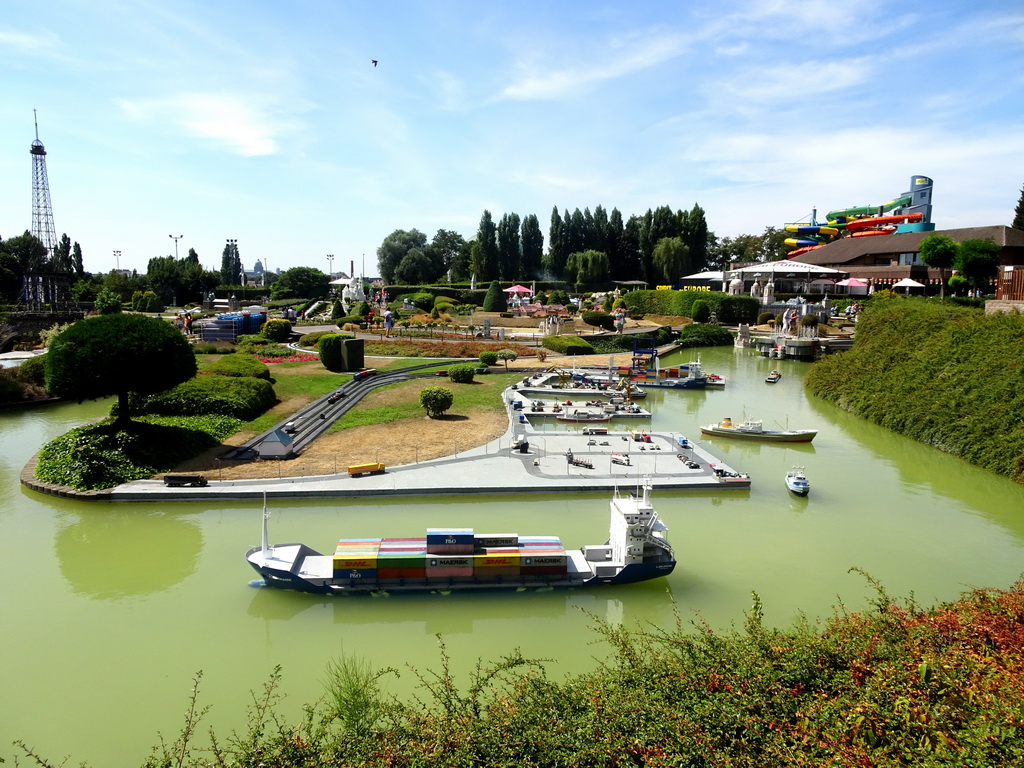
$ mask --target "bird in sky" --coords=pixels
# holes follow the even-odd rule
[[[378,60],[371,60],[372,63],[374,67],[376,67],[378,63]]]

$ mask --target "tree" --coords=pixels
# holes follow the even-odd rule
[[[503,361],[505,364],[506,371],[508,371],[508,363],[511,361],[515,361],[518,357],[517,353],[511,349],[506,348],[497,351],[497,359]]]
[[[564,273],[565,280],[571,284],[592,284],[607,281],[609,273],[609,260],[606,253],[594,250],[588,250],[570,254],[567,260]]]
[[[1021,194],[1015,209],[1015,215],[1011,226],[1015,229],[1024,230],[1024,187],[1022,187]]]
[[[652,257],[652,263],[655,278],[661,285],[670,285],[678,282],[679,278],[689,273],[689,250],[681,237],[667,237],[660,240],[655,246]]]
[[[550,220],[548,252],[542,260],[546,276],[550,278],[560,278],[569,252],[566,247],[564,236],[564,225],[556,205],[552,211]]]
[[[0,298],[6,303],[15,303],[21,290],[21,279],[27,273],[48,271],[51,266],[47,247],[27,230],[23,235],[0,241]]]
[[[477,235],[477,240],[480,246],[478,251],[474,254],[477,258],[473,265],[474,272],[478,281],[497,279],[499,273],[498,266],[498,252],[496,234],[496,227],[488,210],[484,210],[480,222]]]
[[[434,270],[434,263],[424,251],[418,248],[412,248],[405,255],[395,269],[393,276],[395,283],[413,285],[433,282],[438,276]]]
[[[454,231],[439,229],[434,236],[430,245],[430,250],[438,268],[437,271],[447,276],[455,271],[455,267],[459,256],[466,243],[462,235]]]
[[[420,404],[427,412],[429,418],[437,418],[444,414],[452,405],[454,401],[454,393],[449,388],[433,386],[427,387],[420,391]]]
[[[84,276],[84,268],[82,251],[79,243],[75,241],[72,248],[72,261],[75,275],[80,279]]]
[[[52,267],[54,272],[69,273],[74,272],[74,265],[72,259],[72,244],[70,239],[66,233],[63,233],[54,251],[52,259]]]
[[[704,210],[696,203],[686,216],[684,240],[689,250],[689,268],[695,272],[699,272],[707,269],[708,261],[707,251],[708,247],[708,237],[709,233]]]
[[[960,246],[951,236],[940,234],[932,234],[922,240],[919,245],[919,251],[922,262],[929,267],[938,269],[940,274],[940,298],[944,300],[946,281],[946,270],[953,266],[957,258]]]
[[[542,263],[544,244],[544,237],[540,227],[538,217],[534,214],[530,214],[523,219],[521,230],[522,260],[522,274],[525,279],[536,279],[542,276]]]
[[[115,428],[123,428],[130,420],[129,393],[147,395],[166,390],[192,378],[197,370],[195,356],[187,340],[174,326],[162,320],[142,315],[117,313],[87,318],[75,323],[53,340],[46,356],[46,389],[54,395],[77,400],[94,399],[116,394],[118,398]]]
[[[324,298],[327,294],[329,277],[318,269],[307,267],[294,267],[282,273],[274,282],[271,289],[273,299],[298,298],[308,299],[317,298]]]
[[[243,280],[242,271],[242,264],[236,241],[230,239],[226,244],[222,255],[221,276],[222,283],[225,285],[241,285]]]
[[[961,242],[955,263],[955,267],[973,290],[984,290],[988,288],[990,282],[996,277],[1001,260],[1000,248],[991,240],[985,239],[974,239]]]
[[[101,315],[105,315],[114,314],[122,312],[123,306],[120,296],[116,293],[106,288],[102,288],[96,295],[94,306],[97,313]]]
[[[506,310],[507,306],[504,293],[501,289],[497,280],[493,280],[490,284],[484,298],[482,309],[485,312],[501,312]]]
[[[523,278],[522,259],[520,244],[520,217],[514,213],[506,213],[501,218],[496,228],[497,240],[497,259],[498,275],[501,279],[510,280]]]
[[[410,230],[396,230],[386,237],[377,251],[378,265],[382,278],[388,283],[394,283],[395,271],[408,252],[413,248],[424,249],[427,244],[426,235],[415,229]]]

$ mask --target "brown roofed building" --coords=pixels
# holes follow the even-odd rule
[[[1024,231],[1005,226],[987,226],[956,229],[900,233],[882,236],[864,237],[846,237],[802,254],[798,261],[845,271],[851,277],[863,280],[873,280],[876,286],[885,287],[905,278],[910,278],[926,284],[938,285],[939,275],[938,269],[929,269],[920,261],[919,246],[921,241],[932,234],[944,234],[959,242],[976,239],[990,239],[1001,248],[1001,262],[1003,266],[1024,265]]]

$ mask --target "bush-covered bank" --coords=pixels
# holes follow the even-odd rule
[[[108,488],[126,482],[150,477],[159,472],[170,470],[185,457],[197,455],[217,445],[240,428],[242,422],[238,419],[218,415],[162,417],[152,416],[131,421],[123,428],[117,428],[110,420],[74,429],[48,442],[40,452],[35,476],[42,481],[85,490]]]
[[[803,621],[784,631],[765,627],[757,597],[741,628],[721,633],[679,621],[673,630],[630,630],[594,623],[612,653],[598,670],[562,681],[546,677],[543,663],[514,653],[489,665],[480,664],[463,688],[453,680],[442,642],[440,670],[415,673],[423,686],[418,698],[404,703],[381,692],[393,670],[375,670],[355,657],[327,662],[326,696],[305,708],[301,723],[277,713],[279,672],[253,698],[247,729],[231,738],[202,738],[202,698],[198,680],[177,742],[160,744],[145,765],[403,766],[779,766],[1018,766],[1024,758],[1024,720],[1020,703],[1024,687],[1024,582],[1005,591],[979,590],[931,610],[899,603],[879,588],[871,610],[852,614],[843,609],[819,626]]]
[[[979,310],[911,298],[897,301],[871,301],[858,320],[856,346],[850,351],[815,362],[806,379],[808,391],[873,422],[960,457],[980,466],[1024,483],[1024,320],[1024,316],[1003,314],[985,315]]]

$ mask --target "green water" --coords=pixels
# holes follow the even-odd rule
[[[67,502],[21,490],[17,473],[45,440],[104,412],[107,404],[65,405],[0,414],[0,533],[7,582],[0,596],[3,695],[0,699],[0,757],[12,760],[14,738],[23,740],[54,762],[129,765],[139,764],[161,732],[172,741],[183,719],[193,676],[203,670],[201,703],[213,706],[205,722],[223,732],[242,725],[245,707],[277,664],[283,668],[287,713],[320,696],[327,661],[343,652],[402,671],[388,689],[401,695],[418,690],[415,669],[439,669],[439,634],[462,680],[478,659],[495,659],[518,646],[529,656],[550,659],[553,676],[590,669],[604,653],[590,619],[669,626],[677,610],[686,621],[698,615],[717,629],[740,623],[755,589],[763,598],[767,620],[785,626],[799,613],[826,618],[840,601],[853,610],[865,606],[872,593],[850,567],[862,567],[895,594],[913,594],[921,602],[950,599],[975,586],[1009,586],[1024,570],[1024,489],[805,397],[801,380],[807,364],[762,359],[750,351],[704,350],[703,366],[730,379],[725,391],[652,392],[645,403],[655,412],[653,428],[699,438],[698,426],[727,416],[820,430],[812,445],[792,446],[706,440],[713,452],[753,477],[750,492],[660,492],[653,497],[681,560],[668,580],[593,591],[323,598],[250,587],[254,572],[242,561],[245,548],[259,542],[259,504],[92,504]],[[301,541],[325,550],[341,537],[421,535],[426,527],[448,526],[559,535],[568,546],[603,542],[607,529],[607,496],[584,495],[377,500],[368,503],[296,501],[274,503],[270,537],[276,542]],[[782,479],[792,464],[804,464],[813,489],[806,500],[789,496]],[[773,366],[783,371],[782,382],[767,386],[763,377]]]

